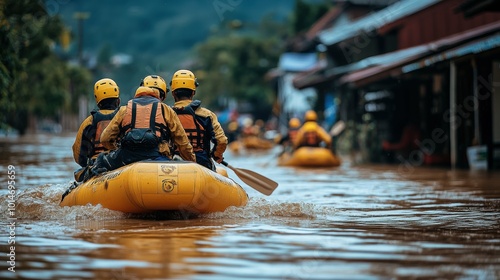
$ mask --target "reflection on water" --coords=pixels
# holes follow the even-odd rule
[[[49,183],[52,184],[67,183],[71,179],[73,171],[79,167],[73,160],[71,147],[74,139],[74,135],[58,135],[39,134],[20,137],[12,137],[0,138],[0,149],[1,155],[0,164],[0,174],[6,174],[7,165],[15,165],[19,180],[16,182],[24,188],[33,187]],[[8,179],[4,176],[0,176],[0,182],[5,183]]]
[[[500,206],[499,174],[424,168],[402,169],[397,166],[350,166],[348,161],[339,168],[314,170],[277,167],[274,162],[276,149],[267,154],[226,155],[226,160],[234,166],[253,170],[281,183],[271,197],[264,196],[235,179],[246,188],[250,198],[247,206],[183,220],[176,216],[152,215],[129,215],[95,206],[59,207],[58,203],[76,167],[71,156],[72,136],[40,136],[0,140],[1,172],[6,175],[7,166],[13,163],[20,172],[17,198],[15,239],[16,273],[8,271],[9,263],[2,260],[0,275],[2,279],[209,279],[407,279],[500,279],[500,226],[498,217]],[[0,249],[4,260],[10,249],[7,243],[9,232],[7,201],[0,205],[2,243]],[[3,187],[0,192],[6,198],[7,190]],[[2,185],[8,180],[1,175]]]

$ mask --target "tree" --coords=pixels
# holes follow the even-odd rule
[[[0,49],[0,110],[2,114],[0,118],[0,127],[12,126],[22,134],[26,132],[28,115],[33,114],[37,116],[57,116],[59,110],[70,96],[68,66],[52,52],[52,46],[60,37],[63,31],[63,24],[58,16],[49,16],[42,2],[26,0],[2,0],[0,4]]]
[[[295,5],[292,22],[292,32],[294,35],[305,31],[311,27],[317,20],[329,10],[332,4],[328,3],[332,1],[323,1],[323,3],[315,4],[313,3],[309,4],[302,0],[296,0]]]
[[[286,32],[286,25],[273,22],[267,17],[256,28],[249,30],[241,30],[229,32],[224,31],[211,37],[197,46],[195,50],[197,59],[196,70],[202,74],[197,76],[200,81],[199,98],[214,109],[222,109],[226,106],[229,99],[235,100],[241,104],[251,104],[251,113],[258,118],[266,118],[271,111],[271,107],[275,97],[272,87],[264,79],[265,74],[276,65],[282,50],[282,37]],[[280,32],[271,33],[270,28]]]

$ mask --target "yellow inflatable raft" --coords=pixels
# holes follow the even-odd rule
[[[70,206],[91,204],[95,205],[100,204],[106,208],[127,213],[144,213],[157,211],[170,210],[186,211],[194,214],[217,212],[223,211],[231,206],[243,206],[247,204],[248,195],[240,185],[228,177],[225,169],[221,169],[219,174],[193,162],[173,161],[140,161],[93,178],[71,190],[61,201],[60,206]]]
[[[341,163],[340,159],[332,153],[329,149],[321,147],[300,147],[292,153],[285,153],[281,155],[278,161],[278,165],[285,166],[310,167],[332,167],[339,166]]]
[[[264,150],[271,149],[274,145],[272,142],[258,137],[256,136],[249,136],[241,139],[242,143],[243,141],[243,146],[247,149]]]

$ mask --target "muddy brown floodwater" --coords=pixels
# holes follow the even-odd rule
[[[71,147],[74,135],[32,135],[23,137],[0,137],[1,224],[0,229],[1,279],[263,279],[500,279],[500,173],[476,172],[435,168],[403,168],[397,165],[357,166],[346,161],[337,169],[297,169],[276,166],[277,148],[266,153],[234,155],[226,152],[226,160],[234,166],[253,170],[277,181],[280,185],[270,197],[264,196],[241,182],[231,170],[228,174],[246,189],[250,197],[249,204],[242,208],[230,208],[224,212],[194,217],[187,220],[164,217],[128,215],[94,206],[60,207],[58,203],[77,165],[72,160]],[[10,212],[7,185],[9,164],[16,169],[15,212]],[[16,226],[12,229],[13,216]],[[15,256],[12,264],[12,250]]]

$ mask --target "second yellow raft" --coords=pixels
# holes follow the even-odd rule
[[[311,167],[332,167],[339,166],[341,163],[340,159],[335,155],[329,149],[321,147],[300,147],[292,153],[283,153],[278,160],[278,165],[283,166]]]

